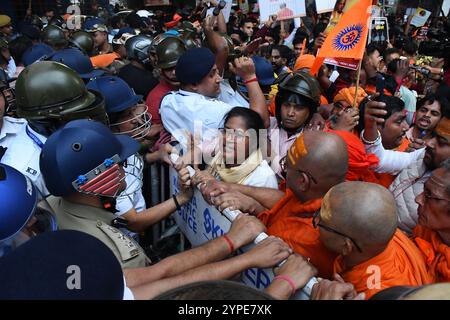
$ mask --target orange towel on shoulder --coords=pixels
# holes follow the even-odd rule
[[[424,255],[428,269],[431,275],[435,277],[437,282],[450,282],[450,247],[443,243],[438,233],[432,230],[419,225],[417,225],[413,232],[415,242]]]
[[[113,53],[103,54],[91,57],[90,59],[93,66],[97,68],[105,68],[112,64],[115,60],[121,58],[119,57],[121,56],[114,52]]]
[[[312,216],[321,206],[322,199],[312,200],[302,204],[296,197],[290,189],[287,189],[286,194],[272,209],[261,213],[258,217],[266,226],[268,234],[280,237],[296,252],[305,257],[310,258],[311,263],[318,269],[319,277],[328,278],[332,277],[333,262],[336,256],[335,254],[331,252],[323,245],[319,239],[319,229],[315,229],[312,224]]]
[[[340,274],[346,282],[352,283],[358,293],[365,292],[367,299],[383,289],[395,286],[418,286],[428,284],[433,282],[434,278],[428,273],[424,259],[420,251],[407,236],[397,229],[393,238],[383,252],[376,256],[354,267],[349,270],[345,270],[342,256],[339,256],[334,263],[334,271]],[[377,271],[379,276],[377,280]]]
[[[343,139],[347,146],[348,156],[348,170],[346,176],[346,181],[362,181],[374,183],[379,183],[379,182],[372,168],[374,168],[378,165],[379,161],[375,154],[367,154],[364,145],[357,135],[348,131],[330,130],[330,129],[326,131],[339,135]]]

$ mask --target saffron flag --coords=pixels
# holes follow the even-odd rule
[[[316,74],[323,62],[325,58],[354,59],[359,60],[363,58],[368,34],[368,23],[371,13],[370,8],[372,4],[372,0],[361,0],[355,4],[346,12],[343,15],[338,23],[327,36],[320,50],[317,55],[313,66],[311,69],[311,74]]]

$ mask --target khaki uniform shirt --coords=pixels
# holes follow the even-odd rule
[[[123,268],[132,268],[149,266],[151,262],[146,255],[143,249],[132,239],[123,233],[118,229],[111,226],[111,222],[116,216],[112,213],[100,208],[73,203],[58,197],[51,196],[46,199],[55,213],[59,230],[67,229],[80,231],[92,235],[101,241],[112,250]]]

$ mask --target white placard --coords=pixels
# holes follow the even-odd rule
[[[303,0],[258,0],[260,11],[260,20],[263,22],[268,21],[271,15],[277,15],[277,20],[284,20],[293,18],[298,17],[306,16],[305,1]]]
[[[226,24],[227,23],[228,23],[232,7],[233,3],[232,4],[233,0],[225,0],[226,2],[226,6],[222,9],[222,13],[224,16]]]
[[[406,15],[414,15],[414,14],[416,10],[416,8],[407,8],[405,14]]]
[[[195,188],[193,199],[189,203],[183,206],[181,211],[175,212],[173,216],[180,229],[192,245],[194,247],[200,246],[208,241],[221,236],[227,232],[230,228],[231,224],[216,208],[209,205],[203,198],[202,194]],[[270,284],[274,277],[273,269],[263,269],[253,268],[244,271],[241,275],[241,281],[249,286],[260,290],[264,290]],[[170,167],[170,186],[171,194],[175,194],[179,191],[178,186],[178,175],[174,169]],[[292,299],[297,300],[307,300],[308,298],[300,289]],[[252,249],[255,244],[250,244],[238,250],[238,254]]]
[[[442,11],[444,12],[444,16],[447,16],[449,12],[450,8],[450,0],[444,0],[442,4]],[[441,17],[442,13],[440,10],[440,15]]]
[[[315,1],[316,7],[316,12],[319,14],[327,12],[332,12],[336,3],[336,0],[317,0]]]
[[[421,8],[417,8],[415,13],[411,21],[411,25],[413,25],[417,27],[420,27],[424,25],[427,21],[431,14],[431,12]]]

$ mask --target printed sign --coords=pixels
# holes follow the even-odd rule
[[[417,8],[415,13],[411,21],[411,25],[413,25],[417,27],[420,27],[424,25],[427,21],[431,14],[431,12],[426,10],[419,7],[420,8]]]
[[[299,17],[306,16],[305,1],[303,0],[258,0],[260,11],[260,21],[268,21],[271,15],[276,15],[278,20],[284,20],[291,19]]]
[[[317,0],[315,1],[316,7],[316,12],[319,14],[327,12],[331,12],[333,11],[335,6],[336,0]]]
[[[441,10],[440,15],[442,15],[447,16],[449,12],[450,8],[450,0],[444,0],[442,4],[442,9],[441,7],[442,11]]]
[[[326,58],[324,59],[324,63],[337,66],[340,67],[353,70],[358,70],[359,60],[352,59],[338,58],[340,59]]]
[[[333,8],[329,23],[327,27],[324,32],[327,36],[332,30],[339,22],[343,14],[344,13],[348,11],[357,1],[358,0],[348,0],[341,3],[344,5],[344,9],[340,12],[338,11],[334,11],[334,6]],[[339,4],[337,4],[337,8],[339,9]],[[336,4],[338,1],[340,0],[336,0]],[[322,0],[317,0],[320,1]]]
[[[230,230],[231,224],[216,208],[209,205],[203,198],[202,194],[195,189],[193,199],[180,210],[174,213],[174,218],[180,229],[187,238],[193,247],[200,246],[208,241],[221,236]],[[274,277],[273,269],[263,269],[253,268],[244,271],[241,275],[241,281],[246,284],[259,290],[264,290],[270,284]],[[170,184],[171,194],[175,194],[179,191],[178,184],[178,175],[174,169],[170,167]],[[299,300],[307,300],[308,298],[300,289],[292,299]],[[239,254],[247,251],[254,247],[254,244],[250,244],[238,250]]]
[[[368,39],[368,43],[374,42],[380,45],[388,41],[388,30],[389,32],[388,26],[388,22],[386,17],[374,17],[371,19]]]

